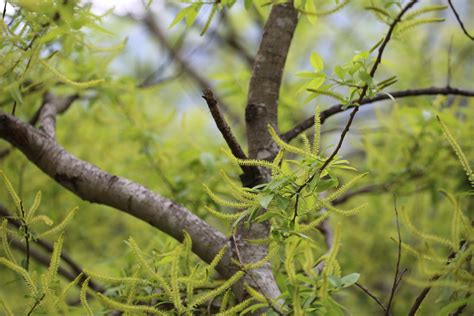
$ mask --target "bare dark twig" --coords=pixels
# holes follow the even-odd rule
[[[432,288],[431,286],[426,286],[422,291],[416,298],[415,301],[410,309],[408,316],[415,316],[419,308],[428,294],[430,292]],[[449,265],[451,260],[452,259],[456,256],[456,252],[451,252],[448,257],[447,259],[447,263],[445,264]],[[435,274],[430,280],[430,282],[433,282],[439,279],[442,275],[440,274]],[[460,249],[466,242],[466,240],[462,240],[460,244]]]
[[[5,0],[4,2],[4,6],[2,16],[3,21],[5,18],[6,12],[7,2],[9,1]]]
[[[386,316],[390,316],[390,309],[391,309],[395,293],[397,287],[399,282],[401,281],[401,275],[400,277],[400,281],[398,281],[399,279],[399,272],[401,259],[402,243],[400,229],[399,219],[397,206],[396,201],[396,197],[395,194],[393,198],[394,200],[394,207],[396,218],[397,229],[398,241],[398,251],[396,267],[393,283],[389,299],[385,313]]]
[[[34,304],[31,308],[27,314],[27,316],[30,316],[37,307],[41,302],[44,299],[45,295],[46,294],[42,294],[38,299],[36,299]]]
[[[222,11],[222,20],[227,27],[227,33],[224,37],[219,35],[219,39],[225,43],[237,53],[247,64],[251,69],[255,62],[255,58],[247,51],[246,47],[239,42],[239,38],[237,33],[231,22],[228,14],[226,11]]]
[[[218,128],[231,151],[233,155],[237,158],[242,159],[248,159],[246,155],[238,142],[233,134],[231,129],[219,107],[218,102],[215,97],[213,93],[210,89],[203,89],[203,97],[206,101],[212,116]],[[250,166],[240,166],[244,173],[244,175],[258,174],[259,172],[258,168]]]
[[[11,112],[14,117],[16,113],[16,109],[17,103],[15,100],[13,103],[12,110]]]
[[[474,97],[474,91],[449,87],[439,88],[441,87],[430,87],[428,88],[413,89],[389,92],[388,94],[380,94],[372,98],[364,98],[357,104],[364,105],[374,103],[380,101],[391,99],[392,96],[395,99],[420,96],[439,95],[458,95],[468,97]],[[295,138],[304,131],[312,127],[314,123],[314,116],[311,116],[300,123],[282,135],[282,139],[288,142]],[[322,125],[325,121],[325,120],[332,116],[346,111],[341,104],[336,104],[325,110],[320,113],[321,121]]]
[[[452,0],[448,0],[449,5],[451,8],[461,28],[464,33],[469,39],[474,40],[474,36],[470,35],[466,28],[465,27],[460,17],[453,4],[452,5]]]
[[[381,307],[383,311],[384,311],[388,310],[386,308],[380,300],[366,288],[359,283],[357,282],[354,284],[371,298]]]
[[[375,61],[369,74],[373,78],[377,69],[381,62],[384,51],[387,45],[390,40],[396,25],[400,22],[403,15],[413,6],[417,3],[417,0],[413,0],[404,7],[391,24],[389,29],[382,43],[379,48],[377,57]],[[339,141],[331,155],[329,156],[318,171],[320,173],[328,166],[335,157],[339,151],[350,128],[359,109],[359,106],[355,106],[351,113],[348,121],[344,129],[341,134]],[[364,98],[366,94],[368,89],[368,85],[365,85],[361,93],[357,104],[360,104]]]
[[[431,289],[431,287],[427,287],[422,290],[422,291],[416,298],[414,303],[411,308],[408,314],[410,316],[415,316],[419,308]],[[438,275],[436,275],[430,279],[430,282],[432,282],[437,280],[442,276]]]
[[[204,89],[202,97],[206,100],[208,106],[212,116],[218,128],[234,156],[240,159],[248,159],[246,155],[242,149],[240,145],[233,134],[229,125],[222,114],[217,101],[213,93],[210,89]]]

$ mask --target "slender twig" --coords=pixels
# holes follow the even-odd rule
[[[342,132],[339,140],[334,150],[328,158],[324,162],[321,167],[306,180],[304,184],[299,187],[294,194],[299,194],[307,184],[311,182],[317,174],[321,174],[322,172],[332,161],[334,159],[341,148],[345,138],[353,122],[356,115],[359,110],[359,105],[361,105],[368,90],[368,85],[366,84],[363,88],[361,92],[360,96],[353,110],[351,111],[349,119]],[[394,20],[390,26],[386,36],[379,47],[377,57],[373,65],[369,74],[373,78],[381,62],[384,51],[387,45],[390,40],[396,25],[401,21],[403,15],[413,6],[419,1],[417,0],[412,0],[403,8]],[[295,221],[297,210],[295,210],[295,215],[293,219],[293,223]],[[322,124],[323,123],[322,114],[320,118]],[[344,106],[339,105],[342,111]],[[284,140],[286,135],[283,135]],[[314,122],[314,115],[313,120]]]
[[[404,275],[408,272],[408,270],[406,267],[404,270],[399,273],[399,276],[397,281],[396,282],[395,290],[399,288],[398,287],[400,284],[402,280]]]
[[[16,109],[17,103],[18,102],[14,101],[12,106],[12,110],[11,113],[14,117],[16,113]]]
[[[240,145],[233,134],[231,129],[220,109],[217,101],[212,91],[208,88],[203,90],[203,94],[202,96],[206,101],[212,116],[218,128],[234,156],[240,159],[248,159],[246,155],[242,149]]]
[[[419,308],[426,297],[430,291],[431,290],[431,286],[427,286],[429,287],[424,288],[420,294],[416,297],[415,301],[410,310],[408,314],[410,316],[415,316]],[[440,275],[436,275],[430,279],[430,282],[433,282],[437,280],[442,276]]]
[[[371,185],[368,185],[364,187],[354,190],[350,191],[343,195],[333,201],[332,202],[333,205],[336,205],[344,203],[353,197],[361,194],[378,192],[381,191],[386,190],[384,189],[388,186],[385,184],[375,184]]]
[[[380,300],[366,288],[359,283],[357,282],[356,281],[355,285],[364,292],[371,298],[381,307],[383,311],[384,311],[388,310],[386,308]]]
[[[398,253],[397,257],[396,268],[393,283],[389,299],[385,313],[386,316],[390,315],[390,310],[392,306],[393,301],[395,292],[398,284],[400,264],[401,260],[402,243],[400,229],[399,218],[397,206],[396,202],[396,198],[395,194],[393,198],[394,200],[394,207],[396,218],[397,229],[398,241]]]
[[[153,167],[160,178],[166,185],[170,192],[174,199],[178,196],[179,191],[170,180],[169,180],[159,163],[156,162],[153,156],[149,151],[145,151],[144,155],[147,159],[150,165]]]
[[[364,98],[357,104],[362,105],[369,104],[394,98],[395,99],[410,97],[438,95],[456,95],[468,97],[474,97],[474,90],[470,90],[448,87],[431,87],[427,88],[413,89],[388,92],[387,94],[379,94],[372,98]],[[301,133],[314,125],[314,116],[311,116],[298,124],[290,130],[281,135],[282,139],[288,142],[297,137]],[[346,110],[342,104],[337,104],[321,112],[320,116],[322,124],[330,117],[339,113],[345,112]]]
[[[387,45],[390,40],[396,25],[400,22],[402,17],[410,8],[416,4],[418,0],[413,0],[404,7],[394,20],[389,29],[388,32],[379,48],[377,57],[373,65],[369,74],[373,78],[381,62],[384,51]],[[341,134],[339,141],[331,155],[327,158],[321,167],[318,171],[320,173],[328,166],[338,153],[341,148],[345,138],[353,122],[356,115],[359,110],[359,106],[355,106],[351,113],[348,121],[346,125]],[[368,85],[365,85],[361,93],[357,104],[360,104],[364,98],[366,94],[368,89]]]
[[[6,14],[7,2],[9,1],[5,0],[4,1],[4,6],[3,10],[2,19],[4,20]]]
[[[467,304],[463,304],[463,305],[456,309],[456,311],[455,311],[448,316],[457,316],[462,315],[462,314],[464,310],[467,306]]]
[[[426,286],[422,291],[416,298],[412,306],[409,311],[408,316],[415,316],[418,310],[426,297],[431,290],[433,288],[430,286]],[[456,256],[456,252],[451,252],[448,257],[447,260],[446,264],[449,265],[452,259]],[[431,283],[439,279],[442,275],[440,274],[436,274],[431,278],[429,282]],[[466,242],[466,240],[462,240],[460,244],[461,249]]]
[[[27,272],[29,269],[30,257],[30,253],[29,232],[27,223],[25,221],[26,216],[25,213],[23,203],[24,202],[20,201],[20,212],[19,217],[21,222],[20,229],[21,230],[23,230],[23,233],[25,241],[25,255],[26,253],[25,265],[24,267]]]
[[[460,25],[461,28],[464,33],[469,39],[474,40],[474,36],[470,35],[466,28],[465,27],[460,17],[453,4],[452,5],[452,0],[448,0],[448,2],[456,18],[456,19]]]
[[[36,299],[34,304],[31,308],[27,314],[27,316],[30,316],[37,307],[41,302],[44,299],[45,295],[46,294],[42,294],[38,299]]]

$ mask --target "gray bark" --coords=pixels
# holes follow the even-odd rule
[[[161,230],[179,241],[183,241],[183,231],[187,232],[193,240],[193,251],[206,262],[210,262],[220,249],[228,243],[226,237],[184,207],[132,181],[106,172],[88,162],[81,160],[70,154],[57,144],[51,136],[42,131],[31,126],[8,114],[0,112],[0,136],[17,148],[34,164],[57,182],[82,199],[94,203],[110,206],[140,219]],[[228,265],[230,259],[228,254],[222,261],[218,269],[224,276],[229,276]]]

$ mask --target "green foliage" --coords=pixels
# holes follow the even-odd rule
[[[351,210],[341,210],[331,205],[331,202],[349,190],[364,174],[358,175],[340,187],[336,174],[338,170],[352,169],[345,160],[337,159],[330,162],[327,168],[320,172],[321,167],[327,159],[320,154],[319,145],[320,134],[319,109],[316,110],[312,147],[306,139],[302,148],[284,142],[271,126],[267,126],[273,139],[280,147],[280,151],[273,161],[232,159],[240,165],[272,169],[272,178],[270,182],[250,189],[238,187],[225,174],[225,179],[230,185],[229,189],[236,200],[230,201],[221,198],[205,186],[206,191],[214,202],[224,207],[238,209],[237,213],[222,213],[207,207],[208,211],[217,218],[233,221],[233,228],[243,222],[247,225],[271,220],[271,238],[267,242],[271,243],[269,255],[260,262],[264,263],[272,258],[273,251],[277,251],[281,244],[286,245],[280,256],[284,262],[284,269],[289,281],[290,287],[283,285],[286,290],[283,295],[287,306],[277,308],[297,315],[313,312],[323,307],[328,310],[341,310],[329,295],[351,284],[347,281],[340,281],[336,285],[330,284],[329,279],[341,280],[341,268],[336,259],[341,243],[340,238],[341,225],[337,226],[333,246],[327,254],[322,254],[314,239],[308,234],[331,215],[351,216],[357,214],[365,205],[361,205]],[[271,307],[268,301],[252,289],[250,295],[260,302],[259,306]],[[305,275],[297,275],[295,266],[300,263],[300,256],[305,269]],[[258,268],[259,263],[240,267],[245,270]],[[314,268],[321,264],[325,265],[322,271]],[[291,158],[284,158],[291,153]]]
[[[416,257],[418,272],[424,279],[413,278],[411,277],[407,279],[409,283],[419,287],[440,288],[444,290],[442,295],[436,301],[446,304],[446,310],[453,310],[458,307],[466,303],[466,301],[472,294],[472,283],[474,279],[473,273],[469,271],[473,253],[471,242],[474,236],[474,230],[470,221],[461,209],[460,199],[464,194],[454,194],[441,190],[444,196],[449,200],[452,209],[451,222],[451,238],[443,237],[425,233],[416,228],[410,220],[405,210],[402,213],[405,224],[413,235],[416,235],[420,245],[418,250],[405,245],[405,249],[409,249],[408,253]],[[470,170],[465,157],[460,147],[454,139],[446,126],[437,115],[437,118],[441,125],[446,138],[450,143],[466,171]],[[447,248],[450,254],[446,257],[446,251],[442,251]],[[472,173],[467,172],[470,182]],[[467,195],[472,195],[471,191]],[[461,304],[458,302],[465,302]]]
[[[48,230],[42,233],[36,233],[35,225],[31,225],[40,220],[48,225],[52,225],[53,221],[44,215],[34,215],[40,205],[41,193],[37,193],[32,207],[26,212],[23,207],[23,202],[13,188],[12,184],[3,171],[0,172],[6,187],[17,209],[18,213],[9,219],[4,218],[0,228],[0,232],[2,243],[2,249],[6,257],[0,257],[0,264],[14,272],[23,279],[29,294],[24,295],[25,301],[23,305],[25,314],[38,313],[56,313],[67,309],[65,298],[68,291],[79,281],[80,275],[62,290],[57,275],[63,243],[63,231],[68,221],[70,221],[75,210],[71,211],[63,222]],[[40,274],[36,271],[30,271],[29,266],[29,243],[40,237],[55,234],[60,234],[55,243],[51,254],[49,266],[47,270]],[[10,247],[9,240],[14,239],[20,240],[15,234],[24,239],[27,246],[26,251],[26,258],[20,266]],[[13,231],[8,228],[8,220],[18,221],[22,224],[18,229]],[[7,314],[11,314],[11,311],[6,302],[3,302],[3,307]]]
[[[238,226],[268,221],[272,226],[269,238],[246,240],[253,245],[268,245],[268,254],[256,262],[229,262],[234,277],[223,279],[214,270],[229,249],[225,246],[208,265],[191,253],[192,241],[186,233],[182,245],[131,217],[101,206],[81,201],[56,185],[16,150],[1,158],[2,176],[0,198],[13,214],[1,221],[0,310],[5,314],[100,314],[118,310],[127,314],[204,315],[244,315],[265,307],[269,314],[320,315],[379,314],[378,308],[354,283],[363,284],[385,303],[391,285],[397,252],[391,192],[401,204],[402,268],[408,268],[396,293],[394,314],[406,314],[423,287],[432,288],[419,314],[444,315],[472,302],[473,176],[472,170],[474,118],[473,103],[469,98],[445,96],[398,100],[379,104],[355,120],[342,151],[323,171],[319,172],[338,138],[343,123],[332,117],[321,126],[321,112],[339,102],[345,108],[355,106],[363,87],[368,86],[367,98],[393,90],[439,85],[447,70],[446,48],[451,40],[450,84],[472,82],[472,65],[466,62],[473,50],[450,21],[437,25],[446,7],[422,3],[406,14],[397,28],[375,79],[369,73],[386,30],[398,14],[403,1],[294,1],[301,18],[288,59],[279,100],[279,131],[287,130],[313,112],[302,105],[309,102],[317,102],[313,132],[287,143],[273,127],[268,130],[281,151],[269,160],[238,159],[224,149],[198,93],[178,69],[177,80],[143,89],[138,85],[162,55],[128,63],[132,51],[120,34],[133,29],[137,22],[93,13],[91,6],[78,1],[7,1],[13,12],[2,19],[0,107],[24,121],[29,121],[40,106],[46,90],[60,95],[79,94],[80,98],[58,121],[57,142],[71,153],[110,172],[128,177],[184,205],[231,237]],[[237,42],[256,52],[256,35],[272,4],[284,2],[266,0],[224,1],[184,1],[167,31],[187,63],[210,80],[216,92],[233,107],[226,114],[243,114],[251,71],[214,36],[228,34],[220,13],[226,10]],[[257,286],[243,284],[249,298],[238,300],[231,287],[247,278],[250,271],[270,264],[283,295],[274,301],[264,296]],[[250,188],[240,186],[238,165],[267,169],[273,175],[270,183]],[[24,253],[17,245],[36,247],[37,239],[55,241],[45,268]],[[70,253],[85,269],[71,281],[65,282],[60,269],[67,266],[60,256],[63,251]],[[243,123],[229,120],[238,139],[244,139]],[[201,43],[193,52],[180,42],[184,39]],[[148,38],[136,45],[140,51],[151,51]],[[106,290],[100,294],[91,288],[96,281]],[[8,223],[15,220],[20,224],[18,229]],[[213,51],[212,59],[204,55]]]

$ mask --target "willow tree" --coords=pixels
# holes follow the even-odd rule
[[[182,4],[148,3],[142,11],[111,17],[94,15],[90,5],[77,1],[17,1],[5,1],[2,26],[2,83],[0,121],[2,144],[2,271],[2,305],[6,313],[89,313],[213,314],[340,315],[346,311],[389,314],[439,311],[443,314],[468,312],[472,285],[472,189],[474,177],[470,164],[473,142],[472,37],[463,21],[464,11],[473,10],[470,2],[438,4],[418,1],[242,1],[186,1]],[[126,54],[159,45],[161,59],[155,71]],[[138,26],[148,40],[115,42],[124,30]],[[21,305],[9,303],[24,296],[26,303]]]

